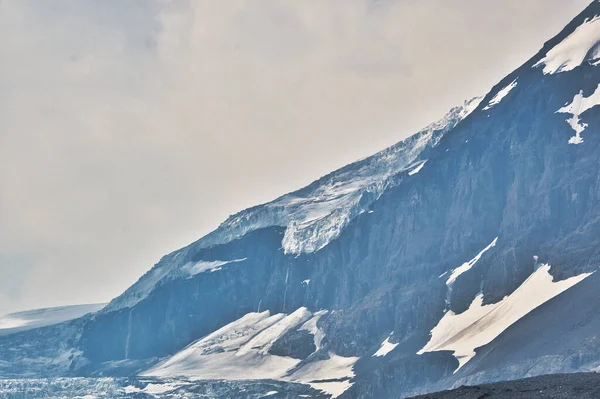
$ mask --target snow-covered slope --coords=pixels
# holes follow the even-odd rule
[[[551,274],[549,265],[541,265],[516,291],[498,303],[483,305],[483,295],[479,294],[474,300],[469,309],[460,314],[456,314],[452,311],[448,311],[432,331],[430,341],[418,354],[437,351],[452,351],[459,362],[459,369],[475,356],[475,349],[488,344],[513,324],[541,305],[587,278],[592,273],[586,273],[555,283]]]
[[[53,308],[41,309],[3,315],[0,315],[0,335],[5,335],[21,331],[24,331],[55,324],[79,318],[89,313],[93,313],[102,309],[107,304],[91,304],[87,305],[77,305]]]
[[[214,379],[233,380],[259,380],[268,379],[304,383],[318,390],[323,391],[335,398],[352,386],[350,380],[354,375],[352,369],[358,358],[339,356],[333,353],[328,353],[325,358],[301,364],[302,360],[288,356],[281,356],[270,353],[274,344],[285,335],[293,331],[309,331],[316,343],[322,339],[323,333],[317,326],[317,322],[323,312],[312,313],[305,308],[300,308],[289,315],[282,314],[270,315],[269,311],[258,313],[250,313],[216,331],[141,374],[144,376],[166,378],[184,377],[195,380],[210,380]],[[317,353],[319,349],[318,343],[313,354]]]
[[[534,65],[534,67],[543,67],[544,74],[553,74],[571,71],[579,67],[584,63],[588,63],[594,65],[598,65],[600,58],[600,47],[597,46],[600,42],[600,15],[596,15],[592,18],[588,18],[580,25],[567,37],[549,51],[546,56]]]

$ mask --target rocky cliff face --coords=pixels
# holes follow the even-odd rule
[[[100,313],[46,332],[46,337],[69,328],[75,331],[63,346],[75,348],[64,372],[73,375],[144,375],[165,377],[207,378],[207,370],[228,358],[230,380],[246,379],[243,370],[253,370],[252,378],[307,384],[334,397],[391,398],[445,388],[461,382],[513,378],[550,371],[574,371],[600,364],[600,353],[593,328],[578,328],[578,339],[562,341],[561,350],[550,350],[566,331],[550,315],[555,307],[569,317],[569,326],[597,324],[600,314],[582,303],[598,300],[595,272],[600,264],[600,105],[600,50],[600,3],[595,1],[532,59],[504,79],[484,97],[452,111],[449,117],[390,149],[326,176],[305,189],[231,217],[216,231],[192,245],[164,257],[148,274]],[[4,374],[21,369],[18,351],[0,370]],[[20,339],[14,335],[0,338],[0,354]],[[511,347],[511,352],[500,358],[497,351]],[[543,330],[544,341],[537,340],[536,328]],[[582,300],[575,313],[568,306]],[[245,321],[256,319],[256,329]]]

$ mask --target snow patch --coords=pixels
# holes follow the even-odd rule
[[[316,312],[313,317],[302,325],[299,330],[304,330],[308,332],[313,335],[314,339],[314,343],[317,351],[321,348],[321,344],[323,337],[324,339],[325,334],[322,330],[318,328],[317,324],[322,316],[329,312],[325,310],[321,310],[323,311]]]
[[[496,246],[498,238],[497,236],[492,243],[491,243],[485,248],[476,256],[471,260],[465,263],[459,267],[453,270],[446,283],[447,286],[451,286],[455,282],[458,277],[472,268],[480,259],[487,251]]]
[[[183,266],[181,269],[189,278],[191,278],[196,275],[207,271],[214,272],[222,269],[222,267],[228,264],[233,263],[244,262],[247,258],[228,261],[201,261],[194,263],[189,263]]]
[[[390,343],[390,337],[388,337],[381,345],[381,346],[377,352],[372,356],[375,357],[383,357],[385,356],[392,351],[398,346],[398,343],[394,344]]]
[[[585,20],[575,31],[560,43],[549,51],[544,58],[534,65],[535,68],[544,65],[543,74],[554,74],[564,72],[571,71],[580,66],[586,61],[593,65],[597,65],[600,58],[600,52],[597,46],[600,42],[600,16],[595,16],[594,18]]]
[[[584,142],[581,133],[587,128],[587,124],[580,121],[580,115],[592,108],[600,104],[600,83],[594,93],[589,97],[585,97],[582,90],[576,95],[571,103],[559,109],[556,113],[572,114],[571,118],[567,119],[567,122],[575,132],[577,134],[569,139],[569,144],[580,144]]]
[[[518,83],[516,78],[514,81],[502,89],[492,98],[488,104],[484,109],[484,110],[488,110],[490,109],[501,102],[517,85]]]
[[[451,311],[446,312],[438,324],[431,332],[431,338],[425,347],[417,353],[420,355],[427,352],[444,351],[452,351],[459,362],[459,366],[455,372],[461,368],[476,355],[475,349],[479,348],[491,342],[509,327],[535,309],[561,293],[572,287],[591,275],[591,272],[558,282],[554,282],[551,274],[549,265],[545,264],[539,267],[517,290],[496,304],[483,305],[483,294],[478,295],[474,300],[467,311],[457,315]]]
[[[410,171],[408,172],[409,176],[415,175],[416,174],[420,172],[423,167],[424,167],[427,162],[427,160],[424,161],[420,163],[420,164]]]
[[[348,380],[355,376],[353,370],[354,364],[358,361],[359,357],[343,357],[330,352],[329,359],[312,362],[304,366],[294,373],[289,377],[290,381],[308,384],[314,388],[325,392],[335,398],[339,396],[354,384]],[[336,379],[341,381],[325,381]]]

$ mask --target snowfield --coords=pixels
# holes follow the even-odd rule
[[[591,273],[582,274],[559,282],[554,282],[553,277],[550,273],[550,266],[546,264],[540,266],[516,291],[496,304],[483,305],[483,295],[478,295],[473,301],[468,310],[458,315],[449,310],[431,332],[431,339],[424,348],[420,350],[418,354],[439,351],[452,351],[459,362],[457,371],[461,368],[476,355],[475,350],[491,342],[509,327],[535,309],[553,298],[589,277]]]
[[[358,358],[354,357],[343,357],[329,352],[328,359],[309,362],[297,368],[302,360],[283,356],[271,355],[269,351],[275,342],[289,332],[297,329],[308,331],[314,336],[315,346],[319,349],[324,333],[317,326],[318,321],[327,311],[321,311],[313,314],[305,308],[300,308],[289,315],[280,314],[272,315],[267,311],[260,313],[250,313],[194,343],[173,356],[142,373],[143,377],[174,378],[182,377],[194,380],[210,380],[215,379],[232,380],[258,380],[269,379],[302,383],[337,397],[353,384],[349,381],[354,375],[352,369]]]
[[[397,343],[395,344],[390,343],[390,340],[391,336],[387,338],[386,338],[379,349],[373,356],[374,357],[383,357],[385,356],[395,349],[398,345]]]
[[[600,48],[597,47],[600,42],[600,16],[595,16],[594,18],[588,19],[570,35],[560,43],[549,51],[544,58],[534,65],[534,67],[544,66],[543,71],[544,74],[553,74],[571,71],[580,66],[585,62],[595,65],[598,65],[600,58]]]

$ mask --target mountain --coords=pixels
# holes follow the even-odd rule
[[[600,263],[600,2],[596,0],[532,58],[497,84],[488,94],[452,110],[444,119],[389,149],[341,169],[296,192],[234,215],[206,237],[166,256],[126,292],[99,311],[76,320],[0,337],[0,378],[51,377],[49,384],[61,384],[62,378],[81,377],[76,384],[94,384],[95,378],[108,378],[116,392],[159,396],[181,390],[228,398],[247,391],[247,396],[371,398],[395,398],[442,390],[468,383],[477,384],[544,374],[600,370],[598,267]]]

